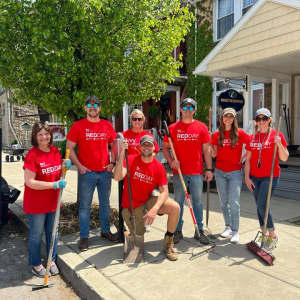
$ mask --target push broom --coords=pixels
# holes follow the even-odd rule
[[[48,256],[46,270],[46,274],[44,278],[44,285],[42,286],[37,286],[32,288],[32,291],[39,290],[45,288],[51,287],[55,284],[54,283],[50,284],[48,284],[48,280],[50,271],[50,266],[53,252],[55,236],[56,231],[58,226],[59,218],[60,207],[62,196],[63,189],[60,189],[55,215],[53,226],[51,239],[50,248]],[[63,169],[62,174],[62,178],[60,179],[64,180],[66,175],[67,167],[64,166]],[[65,156],[65,160],[69,158],[70,150],[68,149],[67,148]]]
[[[200,246],[200,234],[198,226],[196,220],[191,203],[186,186],[183,178],[182,173],[180,168],[177,169],[183,189],[190,212],[193,222],[195,230],[199,239],[198,243],[197,244],[192,250],[192,255],[190,259],[191,260],[201,256],[211,251],[216,245],[213,241],[212,243],[213,245],[207,249],[197,254],[194,254],[194,250],[199,247],[203,247],[204,246]],[[170,135],[166,121],[163,121],[164,125],[168,139],[172,152],[174,159],[177,160],[177,158],[172,141]]]
[[[251,250],[252,252],[256,254],[270,265],[273,265],[274,260],[276,259],[274,255],[272,254],[271,250],[265,251],[267,250],[263,248],[265,242],[267,230],[267,222],[270,203],[271,193],[273,180],[273,176],[276,156],[277,154],[277,144],[275,143],[273,154],[271,171],[269,184],[268,191],[266,206],[264,219],[264,223],[262,232],[259,231],[256,236],[255,239],[250,242],[246,244],[247,248]],[[281,112],[282,106],[280,109],[276,138],[279,134],[282,116]],[[259,245],[256,241],[258,237],[261,233],[262,234],[262,238],[260,247]]]

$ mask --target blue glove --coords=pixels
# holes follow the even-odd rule
[[[69,169],[70,168],[72,163],[71,163],[70,159],[64,159],[63,162],[63,166],[67,168],[68,171]]]
[[[66,185],[67,181],[65,180],[60,180],[58,181],[53,183],[54,185],[54,189],[59,189],[57,188],[61,189],[66,187]]]

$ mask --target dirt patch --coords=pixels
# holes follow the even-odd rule
[[[60,214],[59,229],[58,227],[59,236],[62,236],[74,233],[79,231],[79,217],[77,205],[76,203],[65,203],[61,208]],[[93,203],[90,210],[90,228],[95,229],[100,227],[99,212],[99,205]],[[114,221],[118,219],[118,210],[114,208],[111,208],[110,215],[110,223],[114,225]]]

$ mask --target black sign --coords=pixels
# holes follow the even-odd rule
[[[238,92],[236,90],[230,89],[225,92],[221,93],[218,99],[219,105],[224,109],[229,107],[235,109],[236,111],[240,111],[243,108],[244,104],[244,97]]]

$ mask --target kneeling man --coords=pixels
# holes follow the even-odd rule
[[[145,234],[145,228],[144,224],[151,225],[157,216],[168,214],[167,231],[165,235],[163,248],[169,260],[173,261],[178,259],[178,255],[173,248],[174,243],[173,238],[179,218],[180,208],[177,202],[168,198],[168,188],[166,174],[165,170],[162,164],[152,156],[155,146],[154,140],[151,136],[145,135],[140,139],[140,148],[141,154],[129,156],[128,158],[133,205],[136,223],[136,234],[140,236]],[[122,215],[130,232],[132,231],[130,217],[130,206],[128,188],[127,173],[125,157],[125,149],[128,149],[128,145],[127,140],[122,140],[120,155],[114,170],[114,179],[118,181],[124,179],[124,187],[122,199],[122,206],[123,208]],[[158,184],[160,195],[158,196],[150,195]]]

